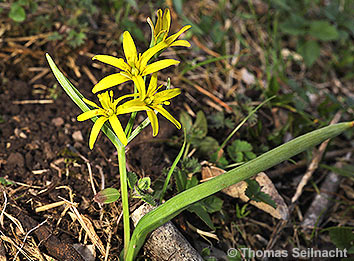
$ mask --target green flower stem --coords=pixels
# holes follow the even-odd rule
[[[136,111],[134,112],[132,112],[126,128],[125,131],[126,136],[128,139],[131,135],[132,130],[133,126],[137,113]]]
[[[121,190],[122,203],[123,211],[123,215],[124,237],[124,256],[126,256],[130,240],[130,234],[129,213],[129,207],[128,196],[127,177],[126,166],[125,151],[125,147],[123,146],[119,148],[117,148],[118,157],[119,169],[120,176]]]
[[[134,259],[142,246],[148,233],[172,219],[190,205],[219,191],[231,185],[251,177],[292,157],[297,154],[310,148],[322,142],[327,139],[334,137],[354,126],[354,122],[346,122],[332,125],[316,130],[301,136],[265,153],[258,157],[240,166],[210,180],[189,189],[175,196],[141,218],[136,227],[132,236],[128,251],[126,256],[125,261],[130,261]]]
[[[128,139],[128,144],[146,127],[150,124],[150,122],[149,118],[146,118],[140,125],[136,127],[129,137],[127,137]]]

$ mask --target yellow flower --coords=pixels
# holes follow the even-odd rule
[[[121,124],[117,116],[117,106],[118,102],[127,97],[130,97],[134,95],[126,95],[119,98],[120,99],[113,100],[113,93],[111,90],[110,92],[106,92],[98,95],[99,100],[102,106],[102,108],[95,104],[95,103],[84,98],[83,99],[86,103],[95,108],[91,110],[85,112],[79,115],[77,118],[78,121],[84,121],[93,117],[98,116],[102,116],[97,119],[92,128],[89,140],[89,145],[90,149],[93,149],[94,144],[97,138],[98,134],[104,123],[108,120],[110,123],[115,133],[124,146],[127,144],[127,139]]]
[[[155,110],[160,113],[174,124],[179,129],[181,128],[181,124],[165,109],[164,110],[163,105],[169,105],[170,103],[168,100],[180,94],[181,90],[177,88],[173,89],[164,90],[160,92],[156,91],[162,87],[162,84],[157,88],[157,73],[154,73],[151,78],[147,92],[142,94],[137,98],[126,102],[117,108],[119,114],[128,113],[136,111],[141,111],[145,110],[151,123],[153,130],[153,136],[156,136],[158,133],[158,120],[155,112],[153,111]],[[145,84],[144,79],[140,78],[136,85],[140,85],[138,89],[145,89]]]
[[[188,41],[184,40],[176,40],[178,36],[187,30],[192,27],[190,25],[184,26],[180,31],[173,35],[167,38],[167,36],[169,32],[171,23],[171,18],[170,11],[167,7],[163,13],[161,9],[160,8],[157,12],[157,21],[155,27],[154,26],[150,18],[147,19],[148,24],[150,25],[152,32],[152,36],[154,40],[152,45],[154,46],[155,45],[161,43],[159,42],[164,42],[169,46],[175,46],[190,47],[190,43]]]
[[[104,63],[111,65],[120,69],[121,71],[117,73],[110,75],[104,78],[95,85],[92,92],[95,93],[125,82],[129,80],[133,80],[135,84],[138,82],[137,78],[156,72],[172,65],[175,65],[179,63],[179,61],[172,59],[166,59],[158,61],[148,64],[149,60],[157,53],[163,49],[168,47],[166,43],[162,42],[154,47],[150,48],[142,54],[138,54],[136,48],[135,44],[129,32],[125,31],[123,34],[123,48],[126,60],[107,55],[97,55],[92,58],[94,60],[98,60]],[[175,40],[176,39],[179,35],[175,36]]]

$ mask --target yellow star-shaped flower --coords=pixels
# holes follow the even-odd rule
[[[190,47],[190,43],[188,41],[184,40],[176,40],[179,35],[188,30],[192,26],[188,25],[183,27],[180,31],[173,35],[167,38],[170,29],[171,21],[171,16],[170,11],[167,7],[163,13],[161,9],[160,8],[157,12],[157,21],[155,27],[153,24],[150,18],[146,19],[151,28],[152,32],[153,42],[153,46],[161,42],[165,42],[167,45],[172,47],[175,46]]]
[[[147,92],[139,94],[139,97],[132,100],[128,101],[121,105],[117,109],[119,114],[128,113],[136,111],[141,111],[145,110],[151,123],[153,131],[153,136],[156,136],[158,133],[158,120],[155,112],[153,111],[155,110],[160,113],[166,118],[174,124],[179,129],[181,128],[181,124],[165,109],[164,110],[163,105],[168,105],[170,104],[169,100],[181,93],[181,90],[177,88],[173,89],[164,90],[160,92],[156,91],[162,87],[162,84],[157,88],[157,73],[154,73],[151,78]],[[137,82],[138,89],[145,89],[145,84],[144,80],[140,77]]]
[[[97,60],[107,64],[111,65],[120,69],[120,72],[108,76],[99,81],[93,88],[92,92],[95,93],[125,82],[129,80],[133,80],[137,85],[137,77],[140,76],[140,77],[156,72],[172,65],[175,65],[179,63],[179,61],[172,59],[167,59],[161,60],[148,64],[149,60],[157,53],[162,50],[168,47],[168,42],[162,42],[150,48],[142,54],[138,54],[136,48],[135,44],[129,32],[125,31],[123,34],[123,48],[126,60],[107,55],[97,55],[92,58],[93,60]],[[175,40],[183,31],[173,37]],[[173,40],[172,37],[169,41]]]
[[[127,139],[121,124],[117,116],[117,105],[122,99],[133,96],[135,95],[127,95],[123,96],[118,99],[114,100],[112,91],[97,95],[102,106],[102,108],[95,104],[95,103],[84,98],[83,99],[87,104],[95,108],[91,110],[85,112],[79,115],[77,118],[78,121],[84,121],[88,119],[92,118],[96,116],[102,116],[97,119],[92,128],[89,140],[89,145],[90,149],[93,149],[94,144],[97,138],[98,134],[102,127],[104,123],[108,120],[110,123],[115,133],[124,146],[127,145]]]

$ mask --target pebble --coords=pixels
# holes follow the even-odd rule
[[[76,141],[82,142],[83,141],[83,137],[81,132],[79,129],[78,131],[74,131],[72,135],[72,138]]]
[[[57,127],[59,127],[64,124],[64,122],[63,118],[59,117],[55,118],[53,118],[51,122]]]

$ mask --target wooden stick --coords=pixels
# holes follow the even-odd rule
[[[311,177],[315,170],[316,170],[325,150],[330,140],[331,139],[328,139],[321,144],[319,149],[318,151],[313,158],[309,166],[307,171],[301,180],[297,187],[296,192],[291,201],[293,203],[301,196],[303,189]],[[341,112],[338,112],[334,117],[331,122],[330,124],[334,124],[338,122],[339,122],[341,116]]]

